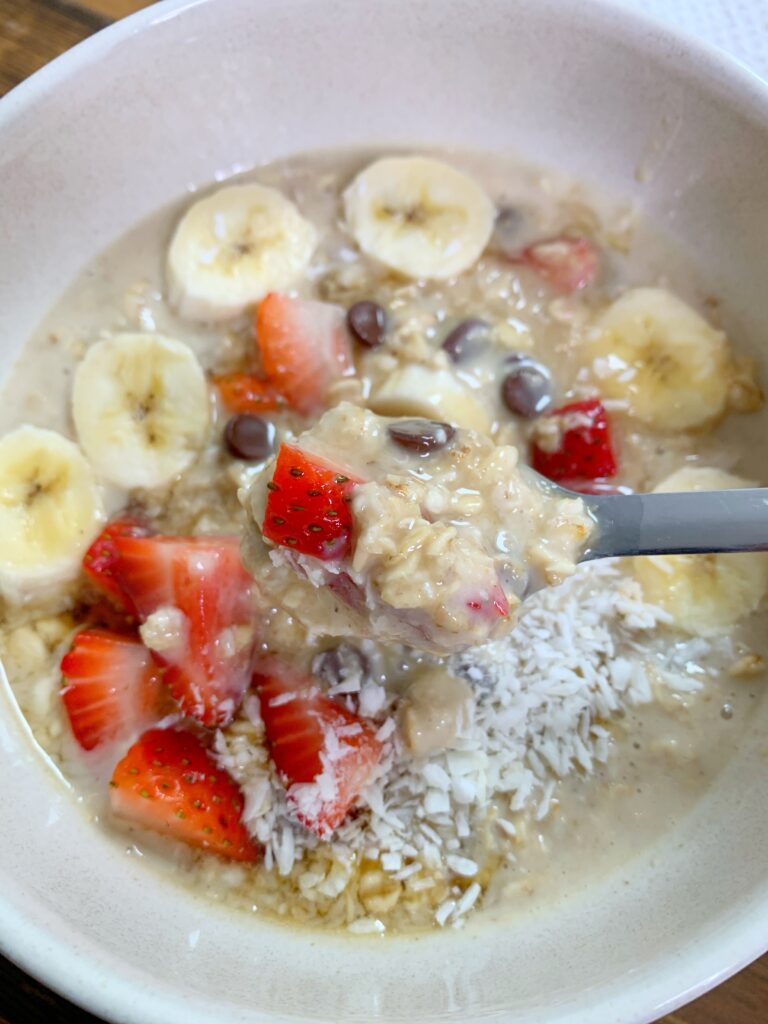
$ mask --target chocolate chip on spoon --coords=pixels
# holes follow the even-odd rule
[[[426,455],[443,448],[455,437],[455,428],[449,424],[441,422],[418,418],[401,419],[389,425],[388,430],[391,440],[404,449],[422,455]]]
[[[442,347],[453,362],[458,362],[467,355],[473,337],[480,331],[487,328],[487,323],[481,319],[471,318],[460,323],[452,329],[443,342]]]
[[[275,432],[273,425],[257,416],[246,414],[240,414],[231,418],[226,425],[224,433],[224,440],[231,454],[237,458],[249,461],[256,461],[265,459],[273,453]]]
[[[386,325],[386,315],[384,309],[379,305],[371,301],[366,300],[355,303],[347,312],[347,324],[354,337],[362,344],[370,348],[375,348],[383,344]]]
[[[508,409],[516,415],[526,418],[533,418],[544,412],[552,402],[552,382],[549,374],[544,367],[532,361],[520,361],[510,369],[502,381],[501,390],[502,398]]]

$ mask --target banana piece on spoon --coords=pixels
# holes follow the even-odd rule
[[[101,478],[126,489],[138,488],[155,489],[169,484],[190,466],[205,441],[210,420],[210,400],[204,372],[192,350],[182,342],[157,334],[125,333],[96,343],[88,351],[76,371],[72,399],[73,416],[80,444]]]
[[[359,173],[344,193],[344,208],[348,227],[363,252],[407,277],[438,280],[451,278],[463,272],[476,262],[487,244],[493,229],[495,214],[494,203],[473,179],[441,161],[422,157],[391,157],[378,160]]]
[[[195,321],[214,322],[237,317],[271,291],[287,290],[297,281],[309,263],[318,241],[317,230],[280,191],[257,184],[224,187],[188,208],[176,229],[167,255],[167,274],[170,302],[182,317]]]
[[[42,596],[75,578],[80,568],[81,559],[105,519],[101,496],[90,465],[76,444],[54,431],[24,425],[0,438],[0,592],[5,599],[17,603]]]

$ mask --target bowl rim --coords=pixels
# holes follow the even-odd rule
[[[115,1024],[214,1024],[208,1009],[203,1012],[179,999],[171,987],[142,991],[117,961],[101,953],[87,964],[66,943],[52,936],[43,925],[31,922],[10,897],[0,891],[0,952],[18,967],[76,1005]],[[634,1007],[629,1013],[609,998],[574,1018],[567,1012],[553,1020],[553,1024],[605,1024],[609,1019],[619,1024],[647,1024],[708,992],[768,951],[768,938],[764,923],[768,902],[762,907],[741,907],[722,934],[722,947],[732,951],[725,959],[701,956],[695,978],[684,979],[681,966],[672,964],[650,985],[633,982],[622,994],[622,1003]],[[674,48],[685,72],[711,79],[719,77],[734,89],[737,101],[768,126],[768,81],[734,55],[659,18],[610,0],[589,0],[589,18],[612,23],[613,30],[628,37],[643,34]],[[75,71],[97,63],[126,40],[214,2],[210,0],[161,0],[95,32],[25,79],[0,99],[0,138],[6,126],[25,115]],[[275,1024],[280,1019],[297,1023],[298,1017],[248,1016],[247,1020]],[[21,713],[17,710],[19,725],[40,752]],[[569,0],[549,0],[550,5],[566,5]],[[365,0],[372,4],[387,0]]]

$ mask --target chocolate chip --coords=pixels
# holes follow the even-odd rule
[[[461,322],[451,330],[443,342],[442,348],[453,362],[458,362],[466,356],[471,346],[472,339],[482,330],[487,328],[487,323],[480,319],[472,318]]]
[[[348,643],[342,643],[336,648],[322,652],[313,661],[312,668],[314,673],[331,688],[343,683],[352,683],[356,689],[369,676],[370,668],[366,655],[356,646]]]
[[[375,348],[383,344],[386,325],[386,315],[384,309],[376,303],[367,300],[355,303],[349,310],[347,314],[347,324],[354,337],[362,344],[370,348]]]
[[[273,425],[257,416],[246,414],[242,414],[232,417],[227,423],[224,433],[224,440],[231,454],[240,459],[251,461],[257,461],[265,459],[271,455],[274,449],[274,443],[275,431]]]
[[[388,430],[391,440],[405,449],[422,455],[426,455],[445,447],[455,436],[455,428],[446,423],[417,418],[399,420],[389,425]]]
[[[501,387],[502,399],[509,410],[520,417],[533,418],[544,412],[552,403],[552,381],[546,369],[539,364],[532,361],[521,361],[512,367],[504,378]]]
[[[520,243],[520,238],[526,217],[519,208],[510,206],[502,206],[497,215],[494,227],[493,240],[496,246],[503,251],[512,252]]]
[[[456,656],[451,659],[451,671],[461,678],[465,680],[474,688],[492,690],[495,684],[492,671],[480,662],[476,662],[470,654]]]

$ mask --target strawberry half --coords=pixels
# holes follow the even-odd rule
[[[534,243],[523,250],[519,260],[533,269],[554,288],[562,292],[571,292],[583,289],[593,282],[599,269],[598,255],[593,245],[584,238],[559,237]]]
[[[613,449],[610,426],[606,412],[599,399],[589,399],[564,406],[538,421],[539,426],[554,421],[556,442],[551,449],[534,443],[531,448],[531,461],[534,469],[551,480],[609,478],[617,472],[617,464]]]
[[[101,592],[107,596],[115,607],[133,619],[137,616],[137,610],[129,596],[124,591],[115,575],[115,569],[118,558],[115,542],[118,537],[131,536],[148,536],[152,531],[144,524],[134,518],[122,517],[107,524],[88,549],[83,559],[82,568],[88,578]]]
[[[223,403],[231,413],[240,413],[259,414],[276,410],[284,403],[269,382],[254,374],[240,372],[213,377],[213,384],[217,389]]]
[[[354,373],[350,339],[346,325],[345,311],[336,305],[297,299],[272,291],[259,304],[256,317],[256,331],[263,369],[274,388],[302,415],[313,415],[324,408],[328,388],[335,380]]]
[[[61,660],[61,671],[66,685],[61,694],[74,736],[81,747],[88,750],[130,738],[169,713],[172,707],[160,670],[138,637],[101,630],[83,630],[75,636],[71,650]]]
[[[263,536],[279,545],[286,546],[299,553],[325,560],[344,558],[351,550],[352,538],[351,491],[360,481],[315,457],[306,454],[294,446],[283,444],[279,451],[272,480],[267,484],[269,490],[262,530]]]
[[[381,756],[382,744],[376,737],[373,725],[322,693],[315,681],[272,659],[263,659],[253,679],[260,698],[262,718],[273,762],[287,788],[287,795],[298,820],[322,839],[328,839],[344,820],[368,781]]]
[[[190,732],[172,729],[152,729],[142,735],[116,766],[110,784],[110,803],[114,813],[144,827],[160,832],[193,846],[234,860],[252,862],[258,859],[259,851],[242,822],[243,796],[235,781],[220,768],[198,738]]]
[[[145,623],[154,612],[172,624],[177,636],[162,637],[158,646],[143,633],[144,640],[153,648],[154,659],[166,668],[165,679],[184,712],[208,726],[221,726],[231,721],[249,683],[255,641],[253,596],[255,584],[241,564],[238,537],[134,537],[122,536],[115,540],[118,556],[115,574]]]

